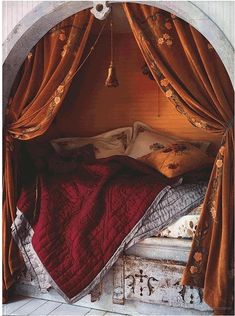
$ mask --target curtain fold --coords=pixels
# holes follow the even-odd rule
[[[220,148],[215,161],[202,211],[188,261],[182,279],[182,284],[204,288],[204,299],[214,310],[215,314],[227,314],[232,313],[233,285],[233,225],[234,221],[233,194],[233,117],[234,91],[227,73],[218,55],[210,43],[195,29],[187,23],[174,15],[154,7],[139,4],[125,3],[123,8],[138,45],[153,76],[163,92],[181,114],[185,115],[191,124],[208,132],[218,134],[222,139]]]
[[[3,217],[2,221],[3,233],[3,291],[4,299],[7,299],[7,293],[15,281],[19,273],[22,269],[23,263],[17,248],[12,239],[11,232],[11,224],[15,218],[17,193],[17,165],[19,140],[28,140],[41,135],[46,132],[59,110],[70,86],[72,78],[78,68],[93,22],[93,16],[89,10],[84,10],[68,18],[57,25],[46,34],[29,53],[21,69],[21,77],[18,85],[14,90],[10,99],[6,110],[3,146]]]

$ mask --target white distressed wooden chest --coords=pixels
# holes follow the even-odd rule
[[[151,315],[212,315],[212,311],[209,306],[203,302],[203,292],[199,289],[193,289],[180,285],[180,281],[184,267],[187,261],[191,244],[191,240],[182,239],[160,238],[155,237],[153,238],[148,238],[136,244],[127,250],[118,260],[110,271],[104,278],[102,284],[102,295],[94,289],[91,295],[86,296],[74,304],[80,306],[89,307],[136,316]],[[52,288],[46,293],[41,293],[31,284],[23,280],[17,286],[17,292],[23,295],[55,301],[64,302],[63,298]]]

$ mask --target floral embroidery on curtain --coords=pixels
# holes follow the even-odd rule
[[[3,288],[4,299],[7,300],[7,294],[23,267],[20,258],[18,250],[11,237],[11,224],[15,217],[17,193],[17,160],[20,143],[18,140],[28,140],[41,135],[47,131],[61,106],[69,88],[71,81],[77,70],[92,26],[94,17],[89,10],[84,10],[68,18],[60,23],[52,30],[45,35],[28,54],[22,67],[19,73],[20,79],[17,86],[13,89],[6,111],[6,122],[4,132],[4,180],[3,189],[4,193],[3,212]]]
[[[234,91],[227,73],[214,48],[202,35],[186,22],[175,16],[157,8],[140,4],[126,3],[123,7],[138,45],[154,78],[165,95],[173,104],[179,113],[184,115],[191,124],[196,127],[211,133],[216,133],[222,137],[226,131],[226,126],[233,116]],[[230,310],[232,298],[230,288],[231,278],[229,278],[228,266],[231,266],[232,256],[230,249],[232,232],[233,212],[231,212],[233,201],[230,196],[233,191],[232,171],[233,153],[232,130],[230,125],[230,131],[226,135],[216,158],[209,183],[207,192],[188,262],[182,280],[183,284],[204,288],[204,299],[214,309],[220,311]]]
[[[200,129],[210,130],[210,127],[205,121],[195,117],[195,116],[185,109],[184,103],[180,97],[174,89],[167,78],[165,78],[159,69],[154,61],[153,60],[150,64],[150,68],[152,72],[153,73],[154,73],[160,88],[162,90],[166,97],[170,99],[175,106],[176,110],[181,114],[185,116],[190,123],[195,127],[202,128]]]
[[[203,229],[201,230],[196,230],[196,232],[194,238],[195,245],[194,250],[194,252],[189,270],[192,276],[193,281],[195,286],[203,282],[203,273],[202,275],[203,269],[203,264],[206,260],[207,258],[208,252],[207,248],[201,245],[202,240],[203,240],[208,232],[209,228],[209,224],[210,223],[206,222]]]
[[[45,116],[43,120],[37,125],[33,127],[22,130],[22,135],[15,135],[15,138],[20,139],[24,139],[31,138],[29,134],[33,132],[35,132],[41,129],[48,120],[52,118],[54,110],[60,105],[65,88],[65,85],[69,82],[73,75],[73,71],[69,71],[64,80],[58,87],[54,93],[51,99],[53,100],[49,102],[49,105],[47,104],[44,106],[47,106],[48,105],[48,108]]]
[[[212,181],[212,189],[210,197],[206,207],[207,209],[207,211],[209,211],[214,221],[216,222],[216,200],[218,189],[218,187],[220,183],[223,171],[223,166],[224,152],[225,148],[224,145],[222,145],[219,150],[218,154],[216,158],[216,168],[215,175]]]

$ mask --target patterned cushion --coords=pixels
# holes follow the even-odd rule
[[[95,159],[95,155],[94,148],[93,144],[87,144],[85,146],[68,150],[61,150],[59,155],[65,160],[74,160],[78,162],[83,161],[89,162],[89,161],[93,162]]]
[[[188,143],[184,143],[175,143],[153,152],[142,157],[138,159],[147,164],[151,166],[169,178],[173,178],[177,176],[181,175],[189,171],[197,169],[207,165],[211,162],[213,158],[211,158],[205,153],[199,149],[192,145]]]
[[[169,233],[174,231],[170,229],[170,232],[167,229],[175,223],[179,219],[186,217],[184,216],[190,214],[194,218],[195,216],[199,217],[198,212],[196,208],[200,206],[204,199],[207,188],[207,182],[197,182],[199,183],[185,184],[180,184],[172,186],[157,203],[153,203],[148,212],[147,211],[147,216],[135,236],[135,241],[140,235],[142,239],[147,237],[156,236],[160,233],[160,235],[164,232],[163,236],[171,237],[173,236]],[[180,232],[183,237],[185,237],[182,232]],[[178,238],[178,233],[174,235]]]
[[[153,151],[158,150],[173,143],[178,142],[188,142],[181,139],[176,138],[172,136],[165,135],[152,128],[143,122],[138,121],[133,124],[133,137],[130,143],[126,152],[127,155],[133,158],[137,158],[145,155]],[[200,149],[204,152],[207,152],[210,142],[198,141],[190,141],[190,144]]]
[[[141,122],[136,122],[134,123],[133,130],[133,137],[131,142],[125,154],[133,158],[137,158],[147,154],[155,150],[158,150],[175,142],[176,140],[175,138],[171,138],[158,132],[147,125]]]
[[[197,207],[191,212],[187,215],[183,216],[176,221],[176,222],[169,226],[165,229],[159,234],[157,235],[158,237],[179,238],[193,238],[196,231],[196,230],[200,215],[202,204],[198,207]]]
[[[49,142],[28,142],[30,143],[26,144],[27,151],[32,160],[33,164],[36,169],[36,170],[41,171],[45,170],[47,167],[47,165],[48,157],[55,153],[55,151],[54,149]]]
[[[52,140],[51,143],[57,152],[66,151],[64,150],[69,150],[81,147],[87,144],[93,144],[94,146],[96,158],[105,158],[114,155],[124,155],[131,138],[132,134],[132,127],[123,127],[125,128],[120,128],[112,130],[96,136],[90,137],[82,137],[64,138]]]
[[[192,171],[186,172],[188,173],[183,174],[183,183],[194,183],[200,181],[204,181],[208,182],[209,181],[213,166],[213,163],[210,164],[202,167]]]
[[[206,153],[208,153],[209,147],[211,143],[210,142],[202,141],[190,141],[190,145],[191,144],[201,150]]]
[[[72,172],[76,170],[78,167],[81,161],[92,162],[96,159],[95,158],[94,148],[92,144],[89,144],[82,147],[69,150],[63,152],[63,151],[59,154],[56,152],[48,156],[47,162],[48,170],[53,173],[59,174]]]

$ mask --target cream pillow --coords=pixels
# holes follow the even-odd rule
[[[209,147],[211,143],[206,141],[185,141],[187,140],[183,141],[184,142],[189,142],[191,144],[204,152],[209,154],[208,149],[209,151]]]
[[[166,136],[158,132],[147,125],[141,122],[138,121],[134,123],[133,128],[133,137],[127,150],[126,153],[129,157],[136,158],[140,157],[149,153],[153,151],[161,149],[170,145],[171,144],[176,142],[178,140],[175,138]]]
[[[51,143],[57,152],[60,152],[65,150],[69,150],[81,147],[88,144],[93,144],[94,146],[96,158],[105,158],[114,155],[124,155],[127,148],[130,142],[132,135],[132,127],[123,127],[125,128],[120,128],[109,131],[96,136],[90,137],[81,137],[63,138],[52,140]]]
[[[146,124],[140,121],[136,121],[133,126],[133,137],[125,154],[133,158],[137,158],[145,155],[151,152],[162,149],[176,142],[178,143],[181,142],[185,143],[186,142],[191,144],[206,153],[211,142],[199,141],[188,141],[177,138],[177,137],[165,135],[152,128]]]
[[[169,178],[173,178],[177,176],[181,175],[185,173],[205,166],[211,163],[214,160],[205,153],[199,149],[192,145],[188,143],[174,143],[169,146],[164,148],[157,151],[152,152],[142,157],[137,159],[151,166],[160,172],[164,175]]]

